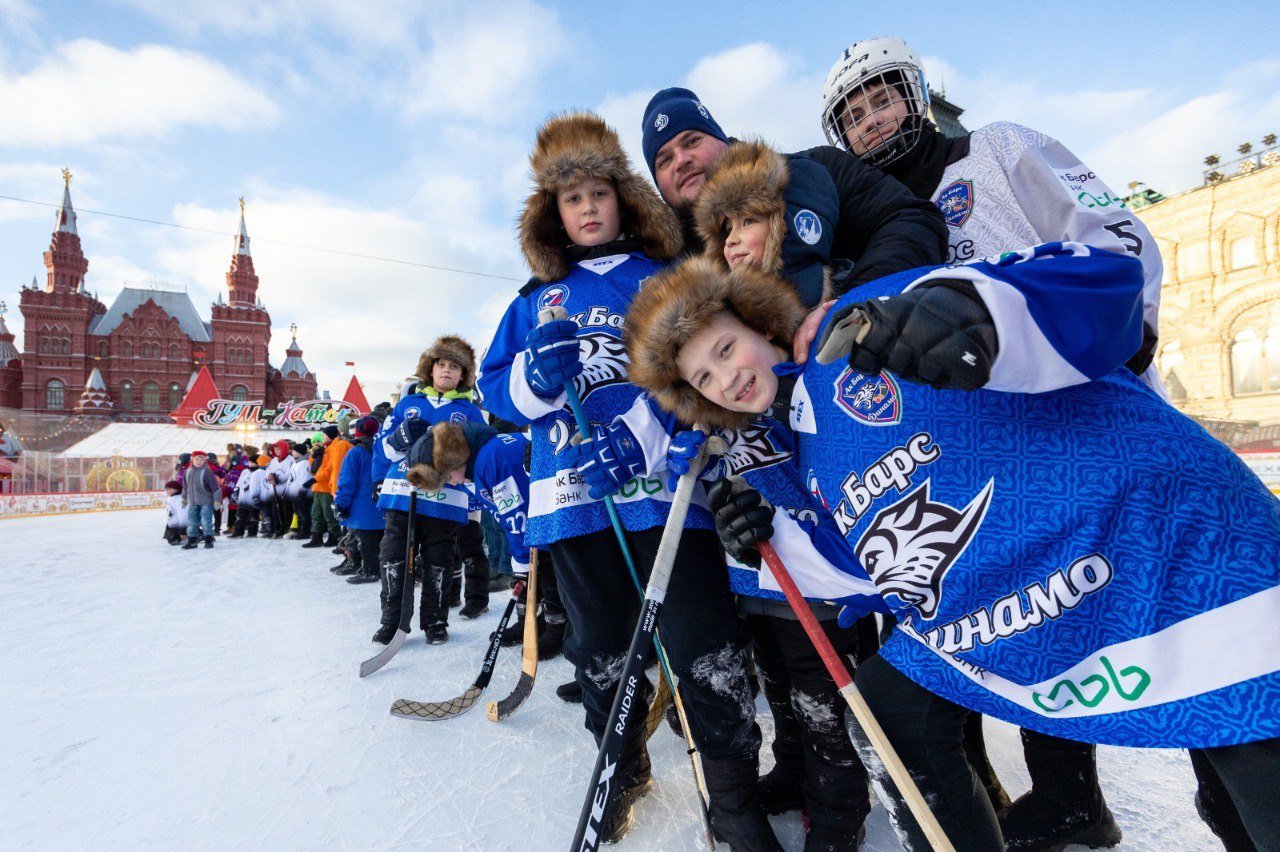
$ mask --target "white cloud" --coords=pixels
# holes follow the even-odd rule
[[[281,111],[269,97],[223,66],[199,54],[159,45],[145,45],[126,52],[96,41],[83,39],[61,44],[41,64],[24,74],[0,74],[0,112],[6,119],[0,126],[0,145],[85,145],[104,138],[159,137],[178,127],[190,125],[239,130],[276,122]]]
[[[566,38],[555,11],[529,2],[517,2],[503,8],[500,15],[480,6],[469,6],[461,18],[448,14],[434,15],[427,28],[431,47],[411,71],[405,95],[407,110],[417,115],[438,115],[450,121],[470,119],[490,122],[499,120],[524,107],[540,74],[559,56]]]

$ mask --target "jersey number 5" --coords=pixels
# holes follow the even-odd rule
[[[1105,230],[1110,232],[1125,245],[1125,250],[1135,255],[1140,255],[1143,247],[1143,241],[1134,233],[1125,227],[1132,228],[1134,224],[1132,220],[1126,219],[1112,224],[1104,225]]]

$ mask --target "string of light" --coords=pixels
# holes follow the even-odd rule
[[[526,279],[457,268],[339,249],[315,246],[254,236],[252,242],[278,245],[298,249],[371,260],[472,276],[523,283]],[[76,208],[76,213],[102,216],[195,232],[235,238],[235,234],[215,230],[104,211]],[[0,194],[0,199],[60,209],[61,205],[52,203]]]

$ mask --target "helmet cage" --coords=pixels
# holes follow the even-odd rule
[[[851,117],[856,110],[862,119],[877,111],[877,106],[869,102],[867,90],[878,83],[894,91],[896,100],[905,105],[907,114],[891,138],[864,145],[865,152],[856,156],[873,167],[886,165],[902,157],[914,147],[928,119],[929,99],[922,69],[908,62],[879,65],[858,76],[842,81],[827,102],[823,117],[823,130],[830,144],[853,152],[847,133],[853,131],[860,142],[869,134],[858,133]],[[880,104],[879,109],[888,108],[886,104]]]

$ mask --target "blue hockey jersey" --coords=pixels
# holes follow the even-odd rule
[[[470,399],[460,395],[438,395],[432,389],[430,393],[414,393],[400,400],[375,436],[372,475],[374,483],[383,483],[377,505],[380,509],[408,512],[412,487],[407,480],[408,456],[387,445],[387,440],[405,419],[422,418],[433,424],[444,422],[484,422],[482,412]],[[467,524],[470,499],[469,492],[463,486],[447,485],[438,492],[418,492],[417,514]]]
[[[899,380],[891,373],[859,375],[842,362],[824,366],[810,359],[793,393],[791,419],[799,434],[797,462],[819,498],[829,504],[838,528],[902,623],[880,654],[908,677],[945,698],[1016,724],[1075,740],[1147,747],[1209,747],[1280,737],[1280,504],[1233,453],[1122,368],[1103,373],[1108,331],[1079,322],[1075,302],[1052,308],[1052,294],[1061,291],[1087,301],[1090,275],[1109,299],[1124,289],[1140,308],[1141,277],[1137,262],[1077,246],[1047,246],[957,268],[912,271],[875,281],[844,297],[843,304],[896,294],[929,277],[965,277],[983,288],[1015,289],[1039,307],[1036,346],[1052,345],[1050,361],[1005,372],[1038,387],[1056,382],[1061,389],[1042,393],[940,391]],[[999,357],[1018,358],[1022,340],[1001,332]],[[1062,281],[1083,271],[1085,278],[1065,287]]]
[[[530,440],[522,434],[501,434],[490,439],[477,453],[473,467],[474,475],[473,483],[475,494],[484,507],[490,510],[502,528],[510,547],[512,573],[520,577],[527,576],[529,569],[530,550],[525,538],[529,498],[529,475],[524,466],[524,456]]]
[[[580,474],[560,460],[577,429],[563,394],[553,401],[535,395],[526,381],[525,339],[537,322],[539,310],[552,306],[564,307],[579,327],[580,355],[585,370],[573,381],[590,422],[608,425],[619,415],[649,422],[658,415],[639,389],[627,381],[627,357],[621,334],[626,311],[644,279],[655,273],[661,266],[638,252],[580,261],[561,281],[527,287],[510,305],[483,360],[479,385],[488,409],[498,416],[519,424],[531,424],[532,456],[527,541],[537,547],[610,528],[610,522],[604,502],[592,499]],[[663,525],[673,496],[662,475],[632,478],[613,498],[625,528],[636,531]],[[704,504],[691,506],[686,526],[710,529],[711,521]],[[644,447],[648,470],[653,471],[665,466],[665,440],[661,446]],[[666,433],[637,426],[636,435]]]

